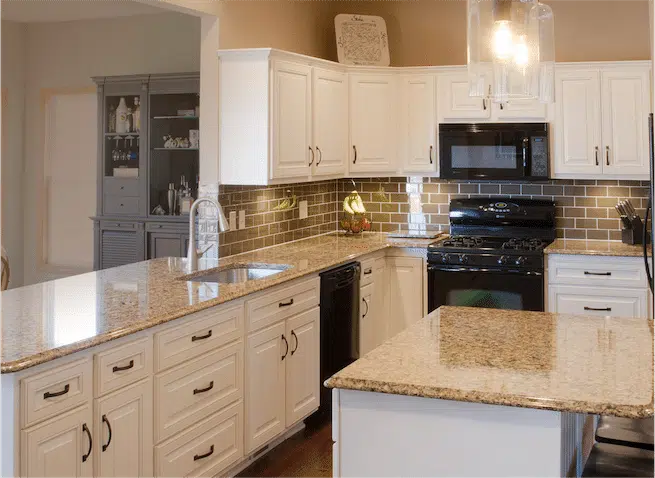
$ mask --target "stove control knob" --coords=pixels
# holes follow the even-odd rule
[[[449,260],[449,255],[447,254],[442,254],[441,257],[441,262],[445,264],[448,264]]]
[[[469,259],[467,255],[463,254],[462,253],[459,257],[459,262],[462,264],[467,264],[469,261]]]
[[[517,266],[521,266],[525,264],[526,263],[526,259],[522,256],[521,256],[516,259],[515,263]]]
[[[506,256],[501,256],[497,261],[499,265],[504,265],[508,263],[509,258]]]

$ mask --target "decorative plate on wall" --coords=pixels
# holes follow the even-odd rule
[[[340,63],[351,65],[390,66],[390,59],[386,23],[382,17],[376,16],[344,14],[340,14],[335,17],[335,23],[338,57]]]

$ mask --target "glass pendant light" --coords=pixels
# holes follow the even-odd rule
[[[467,50],[470,96],[487,97],[498,103],[504,103],[516,99],[539,99],[546,102],[552,101],[554,56],[554,28],[552,11],[548,6],[539,4],[537,0],[467,0],[468,27],[467,32]]]

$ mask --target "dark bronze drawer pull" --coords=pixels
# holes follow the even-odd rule
[[[128,370],[134,367],[134,360],[130,360],[129,364],[125,366],[114,366],[112,369],[112,370],[115,374],[116,372]]]
[[[372,269],[370,268],[364,270],[364,275],[370,275],[372,273]]]
[[[292,330],[291,334],[292,336],[295,340],[295,348],[291,351],[291,355],[295,355],[293,354],[297,351],[299,343],[298,338],[294,330]]]
[[[356,163],[357,159],[357,150],[355,145],[353,145],[354,156],[353,163],[354,164]]]
[[[366,306],[366,311],[363,315],[362,318],[364,318],[368,315],[369,309],[369,305],[366,299],[367,298],[362,298],[363,301]]]
[[[585,275],[602,276],[610,276],[613,274],[610,272],[604,272],[602,273],[585,271],[584,272]]]
[[[45,392],[43,396],[45,400],[46,399],[56,397],[64,395],[68,393],[70,389],[70,385],[66,384],[63,390],[58,392]]]
[[[89,457],[91,455],[93,443],[92,441],[92,437],[91,433],[86,424],[85,422],[82,427],[83,433],[84,431],[87,435],[89,440],[89,448],[87,453],[82,456],[82,461],[85,462]]]
[[[192,336],[191,340],[193,342],[206,339],[211,337],[212,335],[212,330],[210,329],[206,335],[198,336]]]
[[[212,388],[213,390],[214,382],[215,381],[211,381],[208,387],[207,387],[203,389],[194,389],[193,392],[194,395],[197,394],[203,393],[211,390]]]
[[[107,424],[108,432],[109,432],[108,439],[107,443],[102,445],[102,450],[104,453],[109,446],[111,442],[112,438],[112,429],[110,424],[106,416],[106,415],[103,414],[102,418],[102,422]]]
[[[281,361],[283,361],[286,357],[288,355],[289,349],[289,344],[284,334],[282,334],[281,339],[284,341],[285,345],[286,346],[284,355],[281,357]]]
[[[584,310],[589,311],[600,311],[611,312],[612,308],[611,307],[603,308],[598,308],[584,306]]]
[[[281,302],[279,303],[279,307],[284,307],[293,305],[294,301],[292,297],[288,302]]]
[[[194,461],[195,461],[206,458],[212,455],[214,451],[214,445],[212,445],[211,444],[210,451],[204,454],[200,455],[195,455],[194,457]]]

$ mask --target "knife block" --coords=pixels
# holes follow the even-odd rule
[[[626,244],[633,245],[638,245],[644,243],[643,231],[643,223],[639,217],[636,217],[628,221],[630,222],[630,227],[626,227],[622,229],[622,242]]]

